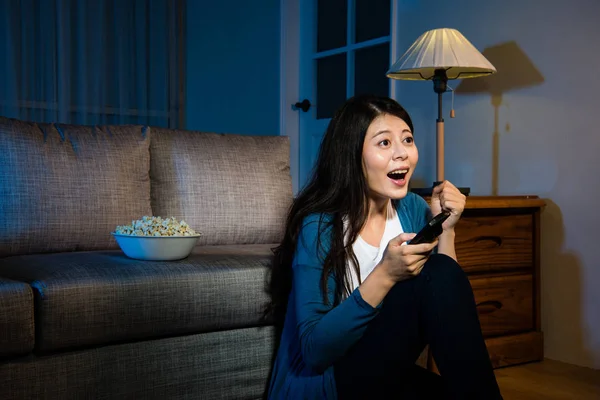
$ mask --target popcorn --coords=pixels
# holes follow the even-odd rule
[[[150,216],[143,216],[142,219],[136,220],[129,225],[117,226],[115,233],[117,234],[137,236],[156,236],[160,237],[165,236],[185,236],[200,235],[195,231],[184,221],[178,221],[173,217],[164,219],[160,217]]]

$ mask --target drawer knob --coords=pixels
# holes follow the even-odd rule
[[[476,238],[475,237],[475,242],[493,242],[496,246],[500,247],[502,244],[502,238],[498,236],[481,236]]]
[[[495,301],[492,300],[488,301],[484,301],[480,303],[479,302],[476,306],[480,314],[487,314],[492,313],[502,308],[502,303],[498,301]]]

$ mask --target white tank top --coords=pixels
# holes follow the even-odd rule
[[[352,286],[353,290],[357,288],[361,282],[363,282],[381,260],[386,247],[389,241],[404,232],[395,208],[390,206],[383,235],[378,247],[372,246],[362,239],[359,235],[353,245],[353,249],[360,267],[360,282],[354,270],[352,260],[349,260],[349,271],[352,281]]]

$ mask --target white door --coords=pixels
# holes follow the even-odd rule
[[[292,165],[292,174],[296,179],[295,190],[300,188],[306,183],[317,156],[320,143],[327,126],[336,109],[348,98],[356,94],[369,93],[394,97],[392,81],[384,75],[396,58],[394,34],[395,30],[396,0],[317,0],[287,1],[283,0],[282,5],[282,33],[289,28],[282,36],[282,57],[291,54],[289,46],[299,46],[299,54],[297,74],[299,83],[297,102],[308,101],[310,106],[307,111],[294,107],[298,117],[286,122],[286,126],[295,123],[299,124],[296,143],[297,148],[291,148],[297,156],[296,165]],[[293,35],[294,23],[289,20],[300,14],[296,29],[300,37],[294,44]],[[291,79],[290,68],[286,68],[286,79]],[[286,61],[282,59],[282,70]]]

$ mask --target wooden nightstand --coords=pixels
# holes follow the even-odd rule
[[[540,213],[545,204],[544,201],[535,196],[509,196],[480,197],[472,196],[467,198],[466,208],[456,228],[456,250],[459,263],[468,274],[474,292],[483,332],[494,368],[543,359],[543,336],[541,331],[540,308]]]

